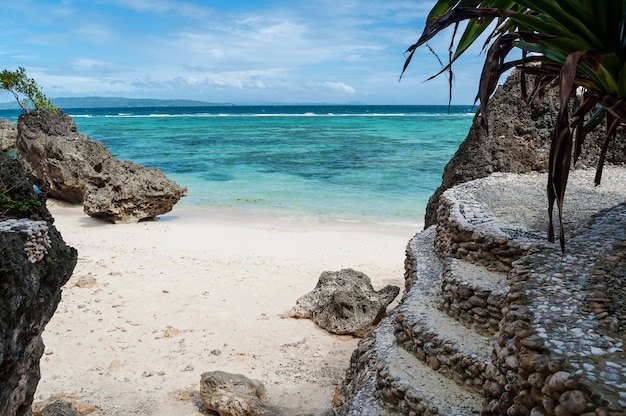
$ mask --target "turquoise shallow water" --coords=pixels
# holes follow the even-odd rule
[[[440,183],[443,168],[467,133],[472,121],[473,109],[469,106],[453,106],[449,114],[445,106],[217,106],[216,107],[164,108],[65,109],[74,119],[80,132],[104,143],[115,157],[158,168],[180,184],[189,188],[189,196],[181,199],[181,205],[239,208],[293,214],[307,214],[347,221],[368,221],[415,224],[421,223],[428,198]]]

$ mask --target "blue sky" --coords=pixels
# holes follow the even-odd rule
[[[417,54],[402,81],[397,82],[404,62],[404,50],[420,36],[426,15],[435,1],[373,0],[300,0],[294,1],[246,0],[201,1],[197,0],[21,0],[3,3],[0,18],[0,67],[10,69],[23,66],[48,97],[92,96],[119,96],[135,98],[182,98],[239,104],[292,103],[447,104],[448,89],[445,77],[423,83],[441,67],[425,47]],[[483,58],[476,49],[457,65],[453,93],[453,104],[472,104],[476,92]],[[440,35],[429,44],[445,58],[449,39]],[[0,102],[11,101],[11,97],[0,95]]]

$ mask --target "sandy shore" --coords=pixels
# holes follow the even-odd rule
[[[352,267],[369,275],[376,290],[390,283],[403,288],[404,248],[419,227],[350,223],[284,216],[279,218],[261,217],[232,212],[178,208],[157,220],[133,224],[107,224],[84,215],[81,208],[50,201],[49,206],[64,240],[80,252],[73,276],[64,288],[62,302],[44,333],[46,348],[41,364],[42,375],[35,399],[42,400],[54,395],[66,397],[87,409],[95,407],[94,415],[203,415],[196,401],[202,372],[218,370],[242,374],[263,381],[273,404],[286,408],[289,414],[320,411],[329,408],[336,383],[343,373],[359,339],[329,334],[308,320],[281,319],[279,315],[292,307],[298,297],[313,289],[322,271]]]

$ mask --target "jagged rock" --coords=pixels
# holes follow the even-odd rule
[[[0,119],[0,153],[9,150],[14,149],[16,145],[17,133],[17,127],[15,123],[12,123],[8,120],[4,119]]]
[[[61,288],[68,280],[75,266],[77,258],[76,250],[67,246],[53,224],[53,220],[45,205],[45,195],[35,193],[33,185],[16,160],[0,156],[0,181],[6,189],[1,195],[14,201],[42,202],[38,207],[35,203],[24,206],[33,208],[26,211],[5,209],[0,212],[0,413],[7,416],[20,415],[30,415],[33,397],[40,377],[39,362],[44,350],[41,334],[55,311],[61,298]],[[30,257],[26,249],[33,233],[30,225],[35,224],[41,230],[45,224],[46,237],[49,242],[44,255],[36,258]]]
[[[250,379],[240,374],[235,374],[218,371],[206,372],[201,375],[200,390],[200,398],[204,407],[209,410],[216,412],[221,416],[283,416],[284,412],[268,403],[267,395],[263,384],[259,381]]]
[[[499,86],[489,103],[489,111],[488,115],[489,129],[488,133],[481,127],[479,118],[475,118],[466,139],[462,142],[455,154],[445,167],[441,185],[430,198],[426,209],[425,220],[425,228],[435,224],[439,198],[444,191],[456,185],[476,179],[486,177],[495,172],[516,173],[547,172],[549,151],[552,133],[559,105],[558,88],[549,89],[542,99],[535,99],[529,106],[521,99],[520,76],[518,72],[513,72],[503,85]],[[601,144],[604,140],[605,130],[603,125],[586,136],[584,149],[575,167],[592,168],[596,166]],[[626,135],[623,129],[618,129],[618,137],[612,143],[606,156],[606,164],[621,165],[626,164]]]
[[[79,416],[81,414],[72,409],[71,404],[64,400],[57,398],[51,398],[43,402],[37,403],[33,405],[33,416]]]
[[[350,269],[344,269],[337,272],[326,271],[322,273],[314,290],[298,299],[294,308],[284,315],[288,317],[304,319],[311,319],[324,329],[337,334],[346,334],[363,337],[385,316],[387,307],[399,294],[400,289],[395,286],[389,285],[377,292],[373,288],[369,277],[363,273]]]
[[[160,170],[141,166],[114,158],[103,144],[90,139],[86,136],[77,132],[76,126],[72,119],[59,110],[55,113],[35,114],[22,114],[18,121],[18,138],[17,142],[18,158],[34,179],[38,186],[52,197],[62,199],[72,203],[83,203],[85,211],[88,215],[104,219],[111,222],[136,222],[143,219],[150,218],[169,212],[182,196],[187,195],[187,189],[181,187],[166,177]]]
[[[187,189],[179,186],[169,179],[158,169],[140,166],[127,161],[110,158],[102,162],[102,170],[108,177],[102,187],[93,187],[89,189],[83,202],[85,213],[93,217],[101,218],[111,222],[136,222],[141,219],[150,218],[169,212],[182,196],[187,195]]]

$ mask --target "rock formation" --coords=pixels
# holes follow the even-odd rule
[[[17,131],[17,127],[15,123],[12,123],[8,120],[4,119],[0,119],[0,152],[4,152],[16,148]]]
[[[200,391],[200,398],[204,407],[209,410],[216,412],[221,416],[281,416],[286,414],[268,402],[266,391],[262,383],[256,380],[252,380],[240,374],[233,374],[220,371],[214,371],[201,374]]]
[[[30,408],[40,376],[39,361],[44,349],[41,334],[55,311],[61,298],[61,288],[71,275],[77,260],[77,252],[72,248],[67,246],[54,226],[52,217],[45,207],[45,195],[34,191],[33,184],[15,159],[0,156],[0,226],[0,414],[8,416],[19,415],[30,415]]]
[[[103,144],[91,140],[86,136],[77,132],[76,126],[72,119],[59,110],[55,113],[35,114],[22,114],[18,121],[18,158],[34,179],[38,187],[44,191],[51,197],[62,199],[72,203],[83,203],[85,211],[88,215],[104,219],[111,222],[133,222],[167,213],[181,197],[187,195],[187,189],[181,187],[166,177],[157,169],[144,167],[114,158]]]
[[[528,105],[521,99],[520,74],[514,71],[497,90],[489,103],[489,130],[488,134],[480,125],[480,121],[476,116],[467,137],[444,169],[441,185],[430,198],[426,209],[425,228],[435,223],[438,201],[442,193],[453,186],[475,179],[485,177],[494,172],[525,173],[534,171],[539,172],[546,172],[548,167],[548,158],[552,132],[558,109],[558,92],[556,88],[547,91],[543,99],[538,98]],[[596,131],[591,132],[585,141],[585,146],[576,167],[581,168],[590,168],[596,166],[601,143],[604,139],[605,129],[601,127]],[[606,158],[607,164],[621,165],[626,163],[626,135],[623,130],[618,130],[618,138],[612,144]]]
[[[373,288],[369,277],[363,273],[350,269],[344,269],[337,272],[326,271],[322,273],[314,290],[298,299],[295,307],[284,315],[288,317],[306,319],[311,319],[319,326],[333,333],[363,337],[385,316],[387,307],[397,296],[400,290],[398,287],[389,285],[377,292]]]

